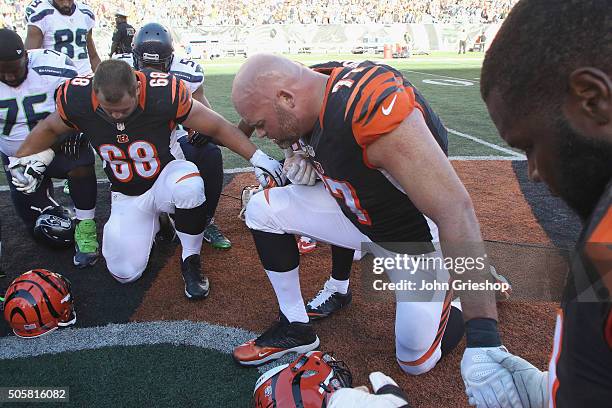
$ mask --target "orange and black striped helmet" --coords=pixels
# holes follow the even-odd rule
[[[318,351],[312,351],[298,357],[293,363],[281,365],[270,370],[263,374],[258,380],[255,387],[252,404],[253,408],[270,408],[274,407],[293,408],[321,408],[326,407],[330,396],[338,389],[352,386],[352,375],[344,363],[336,360],[328,354]]]
[[[69,281],[61,275],[42,269],[35,269],[24,273],[13,281],[9,286],[5,295],[4,306],[4,317],[17,336],[25,338],[39,337],[60,327],[72,325],[76,322],[76,315],[73,304]]]

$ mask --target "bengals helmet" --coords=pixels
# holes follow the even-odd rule
[[[4,303],[4,318],[17,336],[24,338],[32,338],[41,336],[58,328],[71,325],[76,322],[76,315],[73,304],[69,281],[61,275],[42,269],[35,269],[22,274],[11,283],[6,291]]]
[[[336,360],[328,354],[318,351],[312,351],[298,357],[293,363],[279,366],[272,369],[263,374],[256,383],[253,398],[253,407],[258,408],[270,408],[274,407],[293,408],[318,408],[325,407],[333,392],[341,388],[352,387],[352,375],[344,363]]]

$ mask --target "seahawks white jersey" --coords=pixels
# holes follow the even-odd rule
[[[75,1],[75,9],[71,15],[63,15],[53,7],[50,0],[34,0],[26,9],[26,24],[38,27],[43,35],[43,43],[42,48],[58,51],[70,57],[74,62],[80,75],[90,74],[92,71],[87,48],[87,34],[95,25],[95,17],[92,9],[82,3]]]
[[[13,156],[34,126],[48,115],[55,110],[55,90],[68,79],[75,77],[77,73],[74,64],[68,57],[54,50],[28,50],[28,68],[26,80],[17,87],[12,87],[0,81],[0,151],[8,156]]]
[[[191,93],[195,92],[204,82],[204,75],[202,67],[194,61],[188,58],[180,58],[175,55],[170,68],[170,72],[185,82]],[[184,155],[178,143],[178,139],[188,134],[180,125],[172,132],[170,145],[172,154],[178,159],[185,159]],[[126,62],[134,68],[134,63],[133,54],[129,53],[115,54],[111,58],[122,60]]]
[[[170,68],[170,73],[174,74],[176,77],[184,81],[188,88],[193,93],[204,83],[204,75],[202,67],[194,61],[188,58],[181,58],[175,55]],[[133,54],[129,53],[124,53],[122,54],[115,54],[111,57],[114,59],[119,59],[127,62],[130,66],[135,67],[134,63]]]

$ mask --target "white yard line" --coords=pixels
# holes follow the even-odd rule
[[[447,128],[448,132],[453,134],[473,141],[477,143],[482,144],[495,150],[508,154],[521,160],[526,160],[526,157],[522,154],[516,152],[508,148],[503,147],[486,141],[474,136],[454,130],[454,129]]]
[[[479,82],[478,80],[463,78],[448,76],[436,74],[434,74],[418,71],[410,70],[406,70],[402,69],[402,71],[414,73],[422,75],[438,77],[443,78],[458,80],[474,82]]]

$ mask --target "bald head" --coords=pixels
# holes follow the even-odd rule
[[[318,115],[323,99],[327,76],[314,72],[305,66],[280,56],[268,54],[258,54],[248,59],[243,65],[234,79],[232,89],[232,101],[236,110],[245,122],[254,127],[258,134],[263,137],[268,137],[280,145],[296,141],[301,136],[311,130]]]
[[[272,98],[279,88],[295,90],[300,81],[303,71],[308,71],[307,68],[288,59],[280,56],[269,54],[257,54],[250,58],[242,65],[233,82],[232,93],[232,100],[238,111],[238,107],[252,99],[257,98]]]

